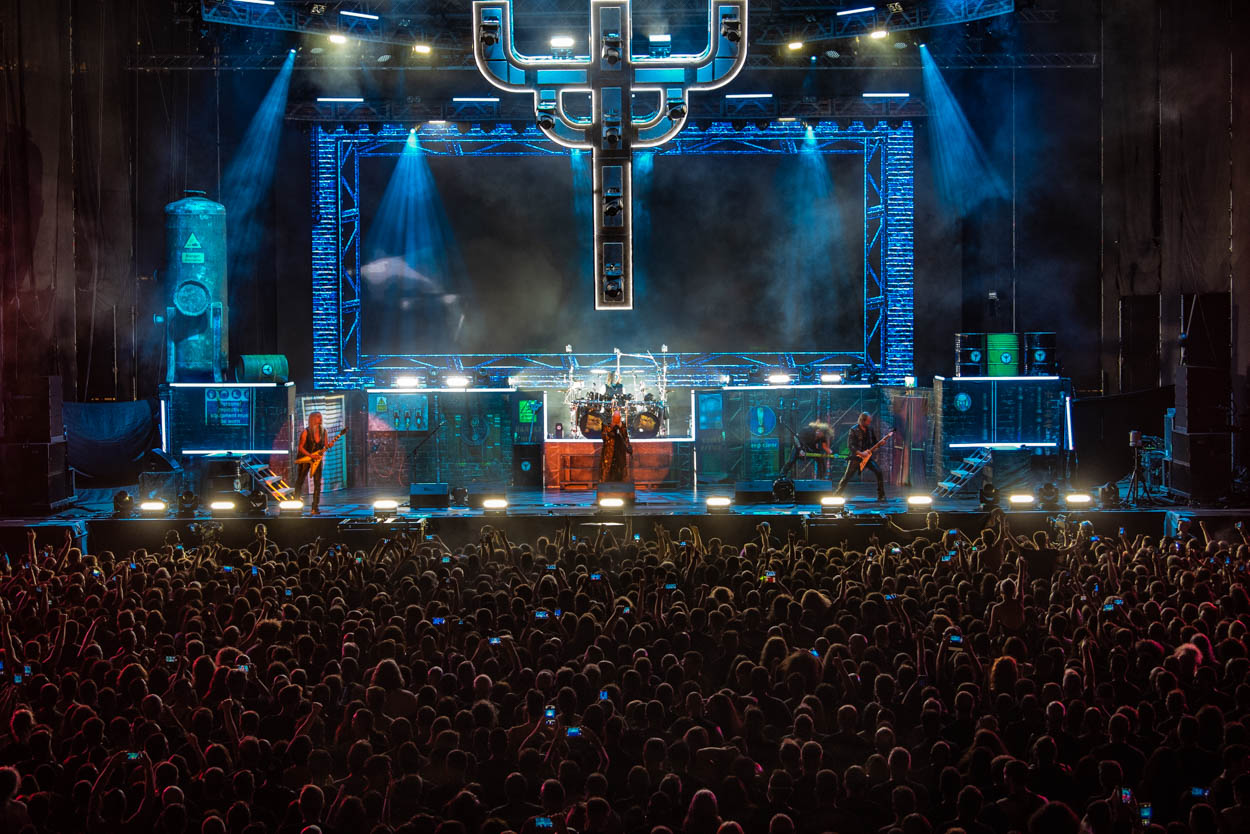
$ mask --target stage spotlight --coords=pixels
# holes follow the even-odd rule
[[[485,515],[506,515],[506,511],[510,503],[506,499],[496,497],[494,498],[487,498],[483,500],[482,505]]]
[[[286,517],[302,515],[303,503],[300,499],[287,499],[279,502],[279,516]]]
[[[775,503],[784,504],[791,504],[795,503],[796,497],[796,491],[794,482],[789,478],[783,476],[776,479],[772,485],[772,496]]]
[[[820,375],[820,382],[824,384],[840,384],[843,378],[841,374],[835,373],[825,373]]]
[[[921,506],[931,506],[933,502],[932,496],[928,495],[911,495],[906,498],[908,506],[918,507]]]
[[[264,516],[268,514],[268,505],[269,497],[267,493],[258,488],[253,488],[247,498],[249,515],[256,516]]]
[[[604,201],[604,214],[608,217],[614,217],[619,215],[623,212],[624,205],[622,197],[618,196],[605,196]]]
[[[1070,506],[1090,506],[1093,501],[1093,496],[1087,493],[1070,493],[1065,498],[1065,502]]]
[[[458,486],[452,489],[450,493],[451,503],[451,507],[462,508],[467,508],[469,501],[469,491],[466,487]]]
[[[741,41],[742,31],[742,23],[740,19],[735,17],[726,17],[722,19],[720,32],[722,37],[731,43],[737,43]]]
[[[166,515],[168,511],[168,506],[165,501],[159,500],[148,500],[139,503],[139,512],[142,517],[162,517]]]
[[[791,381],[791,377],[789,374],[781,373],[775,373],[767,375],[767,380],[770,385],[788,385]]]
[[[1054,510],[1059,509],[1060,493],[1056,485],[1052,482],[1047,482],[1036,488],[1036,500],[1041,509],[1050,510]]]
[[[711,514],[729,512],[732,502],[730,498],[722,496],[713,496],[706,499],[706,509]]]
[[[398,512],[399,502],[394,499],[378,499],[373,502],[372,506],[374,517],[381,518],[395,517]]]
[[[482,22],[479,27],[478,34],[479,42],[485,47],[491,47],[495,45],[499,42],[501,30],[501,25],[499,21],[495,20],[488,20]]]
[[[1013,508],[1018,508],[1022,509],[1033,505],[1035,501],[1034,496],[1026,493],[1013,493],[1008,496],[1009,505]]]
[[[792,41],[787,44],[788,49],[791,51],[797,51],[802,49],[804,45],[802,41]]]
[[[913,388],[917,387],[917,377],[908,375],[904,377],[904,386],[907,388]]]
[[[1121,506],[1121,500],[1118,485],[1113,482],[1109,482],[1098,489],[1099,504],[1101,509],[1113,509]]]
[[[1000,498],[999,491],[990,482],[986,481],[982,485],[979,491],[978,496],[980,503],[980,509],[983,511],[988,511],[999,506]]]
[[[822,514],[839,514],[845,509],[846,500],[843,496],[823,496],[820,501]]]
[[[197,495],[189,489],[185,489],[178,497],[178,502],[177,513],[179,517],[191,517],[195,515],[198,509],[199,504],[199,500]]]
[[[604,38],[601,53],[602,59],[607,63],[612,66],[620,63],[621,57],[621,47],[622,43],[620,37],[615,35]]]
[[[413,376],[399,376],[394,379],[393,383],[396,387],[407,388],[412,388],[419,387],[420,383],[420,378]]]
[[[413,45],[412,49],[416,54],[429,55],[432,51],[432,47],[427,44],[419,43]]]
[[[133,512],[133,499],[128,492],[123,490],[116,493],[113,500],[113,518],[127,518],[131,516]]]
[[[235,513],[237,504],[235,499],[230,499],[222,498],[210,502],[209,507],[213,518],[233,516]]]
[[[668,58],[671,54],[671,34],[651,34],[648,39],[648,45],[649,57],[654,58]]]
[[[684,102],[677,100],[669,103],[667,109],[668,119],[676,121],[682,119],[686,115],[687,109]]]
[[[452,375],[444,378],[443,383],[446,388],[467,388],[470,384],[470,380],[467,376],[459,375]]]
[[[556,119],[554,114],[547,110],[541,110],[537,113],[536,122],[540,128],[549,130],[554,127]]]
[[[617,497],[606,497],[599,500],[598,504],[601,509],[620,509],[624,507],[625,503],[624,499]]]
[[[604,139],[610,146],[615,147],[621,143],[621,132],[619,127],[613,126],[604,128]]]
[[[875,40],[879,40],[884,39],[888,36],[888,32],[882,29],[878,29],[871,32],[870,37]]]
[[[328,40],[332,43],[338,45],[344,45],[348,43],[348,39],[346,36],[339,34],[330,34]]]

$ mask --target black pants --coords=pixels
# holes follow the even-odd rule
[[[800,458],[798,448],[792,448],[791,455],[781,471],[780,475],[784,477],[789,475],[794,472],[801,461],[805,465],[811,463],[814,477],[819,479],[823,468],[822,464],[827,464],[827,459],[817,458]]]
[[[841,493],[852,476],[860,472],[859,467],[860,459],[853,454],[848,461],[846,470],[835,491]],[[885,495],[883,475],[874,457],[870,459],[863,471],[870,471],[875,475],[877,483],[877,496],[882,499]]]
[[[312,482],[313,490],[311,507],[314,511],[318,509],[322,488],[323,466],[318,466],[312,474]],[[299,498],[303,495],[305,481],[308,478],[312,463],[299,464],[294,487],[295,497]]]

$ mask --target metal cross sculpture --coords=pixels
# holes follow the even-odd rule
[[[699,55],[669,55],[665,49],[645,56],[632,55],[631,0],[590,0],[589,55],[576,57],[570,49],[552,56],[522,56],[514,47],[511,0],[474,0],[473,11],[476,33],[474,50],[477,66],[489,82],[506,91],[533,94],[538,127],[553,141],[565,147],[592,151],[596,310],[632,310],[631,170],[633,149],[662,146],[680,132],[688,116],[688,92],[718,88],[730,82],[744,66],[747,52],[747,0],[709,0],[708,47]],[[563,98],[566,93],[590,94],[590,116],[569,115]]]

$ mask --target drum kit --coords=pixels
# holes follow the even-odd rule
[[[636,398],[633,394],[608,394],[582,390],[570,392],[569,405],[575,416],[575,424],[581,437],[596,440],[602,437],[603,428],[611,423],[613,411],[619,411],[631,438],[652,438],[660,436],[665,430],[667,422],[667,408],[665,402],[650,392]]]

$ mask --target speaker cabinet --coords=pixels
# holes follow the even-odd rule
[[[410,483],[410,499],[409,504],[411,509],[444,509],[450,506],[450,485],[446,483]]]
[[[63,440],[65,435],[63,412],[62,378],[58,376],[32,377],[10,395],[6,418],[5,435],[8,439],[19,442],[48,443]]]
[[[1192,499],[1202,501],[1216,500],[1227,495],[1232,485],[1232,433],[1223,432],[1195,433],[1175,428],[1172,434],[1172,461],[1170,471],[1170,485],[1174,491]]]
[[[7,512],[51,512],[70,505],[76,500],[73,475],[67,464],[67,443],[62,440],[49,443],[0,443],[0,468],[6,475],[0,479],[0,504]]]
[[[512,477],[512,483],[515,488],[526,489],[541,489],[543,485],[543,460],[544,448],[542,443],[518,443],[513,446]]]
[[[1176,407],[1175,428],[1194,433],[1227,431],[1229,424],[1231,381],[1228,369],[1208,366],[1181,365],[1177,370],[1175,396]]]

